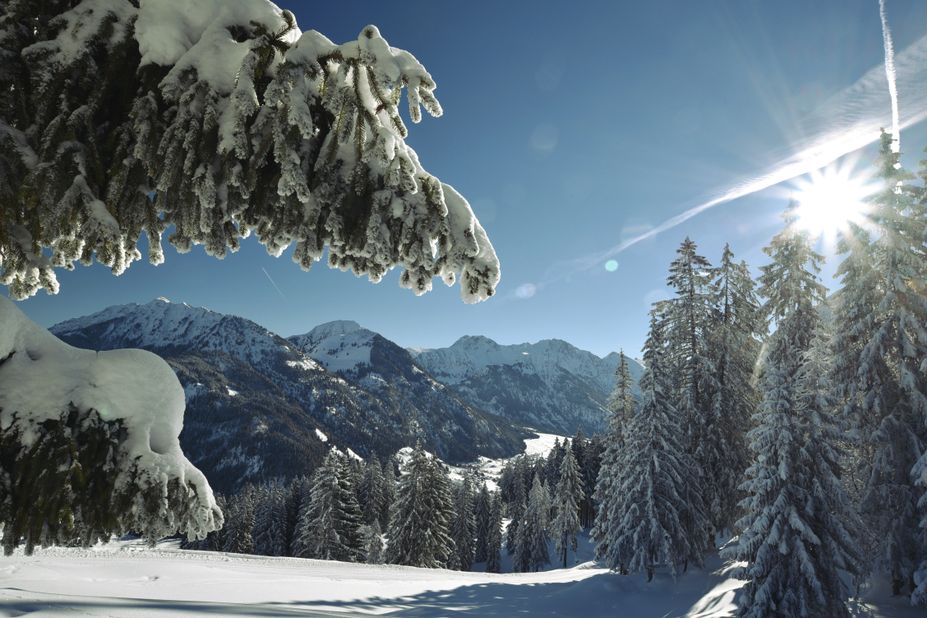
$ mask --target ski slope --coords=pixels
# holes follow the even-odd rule
[[[80,616],[105,617],[194,616],[400,616],[407,617],[474,616],[500,617],[506,616],[659,617],[713,618],[733,615],[735,594],[743,582],[727,578],[721,570],[692,570],[674,583],[670,576],[659,573],[649,585],[641,576],[620,576],[586,563],[572,568],[525,574],[467,573],[385,565],[376,566],[289,558],[272,558],[180,550],[168,542],[152,550],[134,542],[117,542],[87,550],[58,548],[38,551],[31,558],[18,553],[0,560],[0,616]],[[900,600],[876,610],[858,605],[852,615],[894,618],[924,616]]]

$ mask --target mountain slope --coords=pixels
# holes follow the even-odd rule
[[[438,380],[453,387],[470,404],[519,424],[549,432],[570,435],[580,428],[587,432],[603,431],[607,423],[608,414],[606,403],[615,383],[615,372],[619,358],[616,352],[602,358],[557,339],[545,340],[532,344],[501,345],[484,336],[464,336],[448,348],[412,351],[416,360]],[[632,378],[637,382],[642,372],[640,364],[628,357]]]
[[[503,445],[517,444],[516,450],[508,449],[508,455],[520,451],[526,432],[514,429],[508,422],[465,403],[456,392],[437,381],[417,363],[408,351],[379,334],[361,327],[356,322],[338,321],[320,325],[306,334],[289,337],[290,342],[320,364],[383,403],[391,412],[403,415],[411,432],[421,434],[426,443],[444,445],[435,452],[446,461],[460,461],[473,458],[464,456],[469,452],[504,454]],[[462,451],[461,445],[472,445]]]
[[[312,471],[332,444],[365,455],[387,456],[421,438],[427,447],[449,461],[468,461],[480,455],[495,457],[512,455],[522,447],[519,433],[502,420],[472,411],[458,401],[448,414],[440,405],[411,413],[375,388],[335,375],[285,339],[246,319],[159,299],[149,303],[114,306],[92,315],[62,322],[50,330],[71,345],[100,350],[128,347],[145,348],[162,356],[173,367],[186,391],[187,407],[180,445],[218,491],[232,491],[245,483],[278,477],[287,478]]]

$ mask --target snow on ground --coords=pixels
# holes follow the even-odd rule
[[[693,568],[676,580],[661,572],[648,584],[641,575],[620,576],[587,562],[571,568],[523,574],[494,574],[284,558],[180,550],[170,541],[151,550],[137,542],[123,541],[86,550],[62,548],[39,550],[29,558],[19,552],[0,561],[0,616],[101,616],[130,618],[144,616],[334,616],[343,617],[381,615],[409,617],[458,616],[500,617],[505,616],[659,617],[719,618],[733,615],[735,597],[743,582],[727,577],[716,557],[704,570]],[[923,611],[908,607],[904,598],[885,602],[885,589],[870,591],[884,596],[877,608],[862,603],[854,604],[851,612],[854,617],[901,618],[923,616]]]
[[[152,551],[133,543],[117,543],[89,550],[57,549],[38,551],[30,558],[17,553],[0,564],[0,616],[120,616],[215,615],[256,616],[355,616],[378,615],[405,616],[510,616],[523,613],[534,616],[574,615],[593,616],[728,616],[733,591],[740,584],[709,573],[697,573],[673,586],[670,577],[660,577],[648,586],[638,577],[621,577],[585,564],[571,569],[522,574],[465,573],[383,565],[374,566],[287,558],[271,558],[179,550],[163,546]],[[692,614],[692,608],[707,608]]]

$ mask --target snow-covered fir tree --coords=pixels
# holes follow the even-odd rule
[[[367,564],[381,564],[384,560],[384,547],[381,528],[377,519],[375,519],[369,524],[365,524],[362,528],[362,536],[364,540],[364,551]]]
[[[581,529],[579,518],[579,505],[584,496],[583,487],[584,483],[571,449],[566,448],[560,468],[559,477],[553,495],[553,507],[554,517],[550,525],[550,533],[554,540],[559,559],[565,569],[568,565],[568,552],[577,550],[577,534]]]
[[[491,499],[491,504],[486,546],[487,545],[486,571],[497,573],[501,571],[502,532],[503,519],[502,521],[502,500],[500,495],[496,494]]]
[[[254,529],[255,519],[254,488],[250,485],[228,500],[228,511],[227,520],[224,530],[225,541],[222,550],[228,552],[249,554],[254,553],[254,542],[252,534]]]
[[[633,384],[624,353],[619,351],[619,364],[616,371],[616,386],[609,400],[609,407],[611,414],[605,438],[606,445],[595,486],[594,501],[601,506],[612,500],[612,485],[620,476],[620,466],[625,439],[625,434],[634,413],[634,402],[631,389]],[[606,545],[610,527],[608,523],[610,508],[598,508],[591,536],[601,554],[607,553]]]
[[[679,415],[672,404],[672,379],[662,318],[656,309],[651,312],[650,330],[644,349],[645,370],[640,383],[642,402],[629,421],[624,434],[624,443],[617,461],[601,468],[600,475],[615,474],[601,498],[600,511],[607,511],[596,528],[597,556],[609,568],[623,573],[646,572],[649,582],[658,566],[667,566],[674,573],[683,569],[689,560],[700,560],[702,547],[694,543],[686,522],[704,520],[701,505],[686,498],[687,485],[694,482],[692,460],[684,448],[685,438]]]
[[[484,482],[480,482],[480,490],[475,494],[474,507],[475,533],[474,558],[474,562],[479,563],[483,563],[487,562],[488,556],[489,539],[491,532],[490,528],[493,524],[492,517],[492,504],[493,498]]]
[[[711,358],[708,338],[714,306],[711,290],[712,267],[706,258],[698,254],[696,244],[687,237],[677,251],[677,256],[670,265],[667,285],[675,292],[674,296],[661,304],[665,334],[669,352],[667,360],[670,364],[676,387],[672,392],[674,407],[682,418],[685,435],[684,445],[696,466],[693,483],[684,488],[685,499],[695,502],[712,503],[718,501],[719,488],[715,486],[708,469],[712,461],[721,457],[725,447],[722,436],[711,427],[713,395],[717,389],[715,368]],[[707,551],[713,529],[700,527],[709,520],[699,522],[691,521],[684,523],[690,532],[690,542],[695,553]],[[685,518],[698,509],[693,508],[682,514]]]
[[[521,527],[526,507],[527,497],[524,481],[524,477],[521,473],[517,464],[513,469],[513,479],[511,487],[511,494],[507,505],[507,515],[510,521],[506,529],[506,547],[508,555],[514,555],[518,544],[519,527]],[[518,458],[520,463],[523,458]]]
[[[285,530],[287,517],[286,508],[286,496],[282,487],[275,483],[270,485],[257,488],[254,495],[255,507],[254,538],[254,553],[271,556],[282,556],[287,555],[288,549]]]
[[[796,229],[793,203],[786,212],[786,228],[764,249],[773,261],[762,268],[760,291],[767,300],[764,308],[777,327],[769,340],[762,367],[761,384],[762,402],[754,417],[755,427],[748,433],[754,458],[742,488],[748,493],[742,504],[745,514],[737,526],[743,531],[729,555],[748,563],[743,576],[749,580],[740,602],[740,615],[759,618],[769,616],[846,616],[846,590],[837,571],[859,572],[859,558],[854,535],[854,514],[841,484],[838,457],[834,447],[839,438],[829,363],[830,350],[820,315],[825,290],[817,276],[821,257],[812,250],[807,234]]]
[[[453,516],[450,533],[454,543],[454,551],[448,564],[449,568],[466,571],[471,570],[474,559],[476,528],[472,482],[469,476],[465,476],[462,482],[455,487],[453,501]]]
[[[362,557],[362,541],[360,533],[360,511],[349,483],[348,469],[343,456],[332,450],[313,475],[309,503],[299,523],[297,544],[300,557],[348,561],[359,561]]]
[[[253,233],[273,256],[295,244],[294,260],[306,270],[328,250],[330,265],[380,280],[392,267],[402,267],[401,285],[422,294],[436,275],[451,283],[459,277],[463,298],[474,302],[492,294],[499,277],[498,262],[487,237],[463,197],[423,169],[415,152],[404,142],[408,131],[397,110],[405,89],[411,120],[419,123],[422,107],[433,116],[441,116],[433,78],[411,54],[388,45],[375,26],[366,26],[356,39],[337,46],[315,30],[300,33],[293,14],[262,0],[230,0],[219,10],[164,0],[160,2],[54,0],[43,4],[37,14],[34,2],[16,1],[0,4],[0,41],[4,67],[0,103],[0,217],[10,233],[0,234],[0,277],[15,298],[27,297],[41,288],[58,291],[54,269],[97,259],[118,274],[142,257],[136,245],[142,233],[148,236],[150,262],[162,262],[161,233],[174,226],[169,241],[183,253],[197,243],[217,257],[238,249],[241,239]]]
[[[392,506],[396,498],[397,485],[396,468],[392,460],[389,460],[383,468],[383,478],[381,494],[382,501],[379,510],[379,519],[381,530],[386,529],[388,525]]]
[[[714,271],[713,294],[714,313],[707,336],[709,352],[715,372],[715,385],[706,423],[705,448],[701,449],[702,485],[708,489],[705,498],[705,505],[715,533],[720,533],[730,529],[736,517],[737,504],[740,500],[738,489],[750,460],[746,436],[752,415],[758,404],[758,395],[755,386],[755,368],[759,357],[761,341],[766,329],[755,290],[755,283],[745,262],[736,262],[730,247],[726,244],[719,266]]]
[[[551,562],[548,551],[550,499],[548,492],[539,475],[535,475],[523,517],[518,529],[514,559],[515,569],[523,572],[532,571],[538,571]]]
[[[399,481],[396,499],[393,505],[387,534],[388,540],[386,558],[387,563],[433,568],[445,567],[454,549],[454,541],[449,534],[453,505],[447,477],[440,464],[428,456],[418,442],[405,466]]]
[[[906,182],[909,176],[900,165],[898,153],[891,152],[891,136],[883,133],[879,167],[882,189],[871,200],[866,229],[855,228],[840,247],[847,254],[838,272],[843,286],[838,295],[835,318],[840,326],[837,337],[838,386],[852,423],[857,449],[855,477],[860,480],[861,511],[870,532],[868,555],[873,557],[873,570],[890,575],[894,592],[899,595],[912,580],[912,574],[927,554],[918,533],[919,518],[918,503],[924,491],[916,485],[915,467],[927,441],[927,318],[927,297],[924,293],[927,276],[927,255],[922,200]]]
[[[384,493],[384,485],[383,468],[378,458],[372,456],[365,464],[362,478],[358,490],[359,500],[363,513],[364,522],[369,525],[375,520],[379,521],[380,515],[383,511],[385,498]]]

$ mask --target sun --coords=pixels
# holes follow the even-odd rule
[[[862,224],[869,208],[868,199],[875,191],[875,187],[868,177],[853,173],[852,166],[830,167],[814,172],[808,177],[796,183],[793,196],[797,203],[796,216],[796,225],[814,237],[835,238],[839,232],[845,231],[850,223]]]

